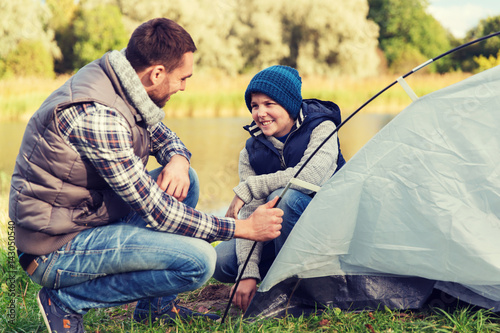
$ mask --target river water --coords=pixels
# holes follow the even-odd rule
[[[164,122],[178,135],[193,154],[191,163],[197,172],[200,180],[200,199],[198,208],[205,211],[223,215],[233,196],[232,188],[238,183],[237,165],[239,152],[243,147],[248,134],[241,128],[251,121],[250,115],[248,118],[214,118],[204,119],[194,118],[172,119],[165,118]],[[341,147],[344,157],[348,160],[375,134],[393,118],[389,115],[365,114],[360,112],[342,127],[339,133]],[[26,122],[2,122],[0,126],[0,172],[12,175],[15,161],[26,125]],[[158,166],[153,157],[148,164],[148,170]]]

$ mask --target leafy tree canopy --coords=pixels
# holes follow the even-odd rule
[[[171,0],[0,0],[0,78],[5,75],[28,74],[28,68],[22,68],[21,63],[28,61],[44,64],[51,57],[54,66],[44,66],[59,73],[74,71],[108,51],[125,47],[131,33],[140,23],[155,17],[167,17],[176,21],[189,31],[198,47],[195,57],[197,69],[236,74],[259,70],[270,65],[281,64],[296,67],[303,75],[314,74],[334,75],[343,74],[358,76],[374,75],[378,72],[380,59],[393,72],[404,72],[462,42],[455,39],[427,12],[428,0],[294,0]],[[500,38],[495,38],[442,59],[430,66],[430,70],[440,72],[458,69],[473,71],[480,65],[473,58],[496,56],[500,45]],[[467,40],[500,30],[500,16],[486,19],[468,33]],[[37,75],[47,75],[45,71],[31,71]],[[24,61],[14,60],[24,55]]]
[[[408,0],[404,1],[394,0],[368,0],[370,7],[368,17],[374,20],[380,27],[379,43],[387,59],[389,67],[395,72],[399,72],[406,71],[426,60],[434,57],[446,51],[451,47],[449,34],[436,19],[426,12],[428,5],[427,0]],[[433,67],[434,71],[438,69],[442,71],[447,70],[446,65],[439,68]]]
[[[0,21],[0,78],[6,75],[14,75],[19,74],[12,70],[12,66],[16,67],[12,62],[17,55],[30,54],[25,57],[24,61],[27,61],[38,54],[43,58],[60,58],[61,55],[60,50],[54,40],[54,31],[47,25],[53,15],[45,4],[37,0],[0,0],[0,11],[2,18]],[[48,71],[25,71],[30,65],[28,61],[24,66],[21,74],[35,74],[42,75]],[[54,66],[49,66],[48,73],[52,70]],[[46,60],[41,59],[39,63],[44,63]]]
[[[74,62],[75,70],[100,57],[105,53],[112,50],[119,50],[125,47],[128,41],[128,37],[122,21],[122,14],[117,6],[104,4],[100,4],[96,6],[88,8],[83,7],[76,12],[75,18],[72,24],[72,31],[76,42],[74,46]]]

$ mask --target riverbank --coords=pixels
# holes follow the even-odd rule
[[[243,94],[250,79],[250,75],[231,77],[203,74],[192,76],[188,81],[186,91],[176,94],[168,104],[166,111],[169,118],[182,118],[186,117],[197,118],[232,117],[248,116],[248,111],[244,103]],[[354,111],[370,98],[396,79],[394,76],[385,75],[362,79],[345,77],[303,77],[303,98],[316,98],[334,101],[339,105],[345,116]],[[55,79],[25,78],[16,78],[0,81],[0,121],[24,121],[30,117],[50,93],[65,82],[70,76],[61,76]],[[447,86],[464,79],[471,75],[466,73],[430,74],[416,73],[406,79],[417,95],[421,96]],[[410,99],[399,85],[388,90],[365,108],[364,113],[371,113],[396,114],[410,103]]]

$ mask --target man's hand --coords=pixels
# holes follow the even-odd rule
[[[233,299],[233,303],[244,311],[247,309],[257,290],[257,285],[256,287],[257,281],[251,277],[247,279],[242,279],[239,284]],[[231,288],[231,296],[236,285]]]
[[[237,195],[235,195],[227,211],[225,216],[227,217],[231,217],[236,219],[241,208],[243,207],[244,203]]]
[[[279,236],[280,234],[283,212],[280,208],[273,208],[279,197],[275,197],[274,199],[258,207],[248,219],[244,220],[240,220],[236,219],[235,224],[235,230],[234,237],[248,239],[256,241],[269,241]]]
[[[168,164],[164,167],[157,179],[157,183],[161,189],[178,200],[182,202],[186,198],[189,188],[190,184],[189,173],[189,161],[184,157],[180,155],[174,155],[170,160]]]

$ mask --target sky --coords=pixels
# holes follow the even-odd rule
[[[477,0],[473,1],[469,0],[429,0],[428,12],[432,15],[448,30],[457,38],[463,38],[468,30],[475,27],[481,19],[491,16],[496,16],[500,15],[500,0]]]

